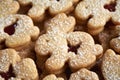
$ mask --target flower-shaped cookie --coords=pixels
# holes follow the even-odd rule
[[[112,20],[114,24],[120,24],[120,14],[119,16],[120,12],[120,5],[119,7],[120,3],[120,0],[84,0],[80,2],[79,3],[76,8],[75,11],[76,16],[82,21],[88,21],[87,26],[88,24],[88,31],[93,35],[95,35],[99,33],[103,30],[106,23],[107,22],[111,19]]]
[[[72,73],[69,80],[99,80],[98,75],[94,72],[88,70],[84,68],[82,69],[81,69],[78,71],[74,73]]]
[[[49,71],[47,72],[54,73],[61,73],[64,69],[65,63],[68,62],[72,70],[77,70],[84,67],[89,67],[93,65],[93,64],[96,60],[96,56],[99,57],[102,53],[103,50],[101,46],[97,44],[95,44],[93,39],[92,36],[85,32],[73,32],[67,33],[67,32],[72,29],[67,27],[73,27],[74,27],[73,23],[70,23],[66,22],[69,20],[67,18],[71,19],[70,21],[73,19],[69,17],[64,18],[63,16],[62,18],[63,13],[57,15],[52,19],[48,22],[52,22],[51,23],[47,23],[45,24],[49,24],[47,28],[47,33],[40,36],[36,43],[35,48],[35,50],[37,54],[37,59],[38,59],[37,63],[41,63],[40,58],[44,57],[45,58],[44,62],[45,64],[45,68]],[[61,15],[61,17],[59,18],[56,17],[59,16]],[[72,24],[72,26],[70,25]],[[62,20],[64,21],[61,21]]]
[[[19,8],[19,5],[17,1],[11,0],[0,0],[0,17],[7,16],[5,15],[13,14],[17,12]]]
[[[120,80],[120,55],[115,54],[115,52],[113,50],[109,49],[105,52],[102,63],[102,72],[105,79],[106,80]]]
[[[102,46],[98,44],[95,44],[93,39],[91,35],[85,32],[75,31],[77,32],[71,32],[67,34],[67,38],[68,44],[69,49],[68,50],[69,54],[74,54],[70,57],[69,62],[69,66],[70,66],[72,70],[78,70],[78,69],[86,67],[89,68],[93,65],[96,60],[96,56],[97,58],[101,57],[103,50]]]
[[[51,14],[53,15],[64,12],[69,12],[67,11],[71,10],[71,8],[75,2],[79,1],[77,0],[18,0],[20,4],[25,5],[31,4],[32,6],[32,7],[28,12],[28,14],[33,20],[38,21],[42,19],[40,18],[43,18],[45,11],[48,9]]]
[[[20,57],[14,49],[4,49],[6,50],[1,50],[0,53],[0,75],[3,80],[38,80],[38,75],[37,71],[36,66],[33,60],[29,58],[26,58],[21,60],[21,59]]]
[[[27,17],[29,16],[16,14],[14,15],[9,15],[5,17],[0,18],[0,43],[5,41],[6,46],[9,47],[16,47],[21,46],[31,41],[31,39],[33,40],[37,38],[39,34],[39,30],[38,27],[34,26],[32,21],[31,18]]]
[[[58,78],[53,74],[51,74],[47,76],[42,80],[65,80],[62,78]]]

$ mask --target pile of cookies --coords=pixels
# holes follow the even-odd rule
[[[120,0],[0,0],[0,80],[120,80],[120,22]]]

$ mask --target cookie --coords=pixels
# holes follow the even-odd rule
[[[74,17],[72,16],[68,16],[64,13],[61,13],[57,15],[56,16],[49,20],[45,23],[45,28],[46,32],[49,32],[57,30],[56,31],[57,33],[59,29],[60,31],[66,33],[70,32],[74,30],[74,27],[76,22]],[[64,27],[63,28],[63,26],[64,26]]]
[[[58,74],[64,71],[66,61],[67,62],[68,62],[72,70],[77,70],[84,67],[89,67],[93,65],[96,60],[96,56],[98,59],[102,54],[103,50],[101,46],[102,45],[95,44],[93,39],[92,36],[85,32],[79,32],[81,31],[75,32],[70,32],[68,33],[69,30],[71,30],[71,28],[66,28],[69,27],[74,27],[74,25],[70,25],[74,23],[67,23],[68,20],[65,19],[70,17],[63,18],[65,17],[63,17],[57,18],[56,16],[62,15],[64,14],[59,14],[57,15],[49,21],[51,23],[47,23],[45,24],[49,24],[46,29],[46,33],[40,36],[37,41],[35,45],[35,50],[37,54],[38,65],[42,62],[39,60],[41,57],[45,57],[45,61],[41,63],[46,63],[44,64],[43,64],[49,73],[53,73]],[[66,27],[65,23],[66,24],[68,25]],[[65,27],[63,26],[65,25]],[[72,21],[72,18],[71,19]],[[62,20],[64,21],[61,21]]]
[[[14,49],[4,49],[6,50],[1,50],[0,53],[0,75],[3,79],[8,80],[20,80],[24,79],[25,80],[38,80],[38,75],[37,71],[36,66],[33,60],[29,58],[21,59],[20,57]]]
[[[118,53],[120,53],[120,26],[118,24],[116,27],[116,30],[112,33],[117,34],[111,39],[110,43],[110,47],[116,51]]]
[[[5,41],[6,46],[9,47],[14,48],[16,47],[25,45],[25,44],[30,42],[32,40],[36,40],[38,36],[40,31],[39,31],[38,27],[34,26],[32,21],[31,18],[25,15],[13,14],[15,15],[9,15],[5,17],[0,18],[0,24],[1,22],[0,27],[1,27],[0,32],[0,43]]]
[[[89,33],[93,35],[96,35],[102,31],[103,31],[104,27],[107,21],[108,22],[110,20],[115,24],[120,24],[120,19],[119,21],[120,15],[119,17],[120,10],[119,12],[120,7],[119,4],[120,6],[120,1],[118,0],[82,0],[84,1],[80,1],[75,10],[75,15],[78,16],[76,17],[80,19],[80,21],[87,22],[88,30]]]
[[[82,69],[81,69],[78,71],[74,73],[72,73],[69,80],[99,80],[98,75],[94,72],[88,70],[84,68]]]
[[[13,0],[1,0],[0,3],[0,17],[3,17],[10,14],[14,14],[17,13],[18,9],[19,11],[19,7],[20,7],[18,2]]]
[[[68,51],[70,55],[71,53],[74,54],[70,57],[69,61],[69,65],[71,69],[76,71],[77,70],[81,68],[85,68],[83,67],[90,68],[95,63],[96,59],[98,59],[102,56],[103,50],[102,46],[98,44],[96,44],[95,45],[94,40],[91,35],[85,32],[77,31],[73,32],[71,32],[67,34],[68,48],[69,46]]]
[[[57,73],[61,72],[66,60],[67,60],[68,57],[66,56],[67,50],[67,43],[66,39],[62,38],[64,37],[58,36],[55,34],[50,35],[52,34],[42,34],[44,35],[40,36],[36,43],[35,48],[36,53],[37,51],[37,57],[39,61],[39,57],[40,59],[42,55],[44,59],[44,56],[51,56],[51,58],[47,57],[47,61],[45,61],[45,66],[50,69],[48,70],[53,73]],[[41,61],[37,62],[40,63],[41,63]]]
[[[51,74],[47,76],[42,80],[65,80],[62,78],[58,78],[53,74]]]
[[[120,53],[120,37],[119,37],[112,39],[110,42],[110,46],[118,53]]]
[[[28,1],[24,0],[18,0],[21,5],[27,5],[31,4],[32,5],[32,9],[31,7],[29,11],[28,10],[28,15],[35,21],[41,21],[39,20],[43,19],[44,13],[45,15],[46,10],[49,10],[50,14],[53,15],[64,12],[69,12],[67,11],[71,10],[71,8],[75,2],[79,1],[77,0],[43,0],[45,1],[41,0],[37,1],[38,0],[26,0]]]
[[[119,66],[120,62],[120,55],[117,55],[113,50],[109,49],[105,52],[102,62],[102,72],[105,79],[106,80],[119,80],[120,78],[120,64]]]

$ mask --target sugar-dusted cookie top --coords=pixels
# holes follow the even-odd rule
[[[120,12],[120,5],[119,7],[120,3],[120,0],[84,0],[80,1],[75,10],[75,13],[78,18],[82,21],[89,21],[87,22],[88,30],[92,35],[96,35],[102,31],[103,30],[106,23],[107,22],[111,19],[114,24],[120,24],[120,14],[119,16]]]
[[[115,37],[117,38],[113,38],[110,42],[111,49],[112,47],[116,52],[120,54],[120,37]]]
[[[61,32],[65,32],[66,33],[70,32],[74,30],[74,27],[76,22],[74,17],[72,16],[67,16],[65,13],[61,13],[57,15],[50,20],[48,20],[45,24],[46,33],[47,32],[56,31],[57,33],[59,29]]]
[[[100,58],[103,52],[103,49],[101,45],[97,44],[95,44],[93,37],[89,34],[85,32],[77,31],[74,32],[71,32],[67,34],[68,48],[69,55],[70,54],[74,54],[70,57],[69,61],[69,65],[72,70],[77,70],[81,68],[85,68],[85,67],[89,68],[93,65],[97,58],[98,60],[99,56]]]
[[[0,0],[0,17],[2,17],[6,15],[13,14],[17,13],[17,12],[19,9],[19,5],[17,1],[13,0]]]
[[[106,80],[120,80],[120,55],[117,55],[113,50],[109,49],[105,52],[102,62],[102,72],[105,79]]]
[[[44,15],[46,10],[48,9],[50,13],[50,14],[54,15],[60,13],[69,11],[75,2],[79,1],[77,0],[18,0],[21,5],[27,5],[31,4],[32,6],[32,8],[28,11],[28,15],[34,20],[37,21],[41,20],[41,19]]]
[[[72,73],[69,80],[99,80],[98,75],[94,72],[88,70],[84,68],[82,69],[81,69],[74,73]]]
[[[7,80],[23,80],[21,79],[26,80],[38,80],[38,74],[36,66],[33,60],[29,58],[21,59],[20,57],[14,49],[4,49],[6,50],[1,50],[0,53],[0,76],[1,76],[0,78]]]
[[[6,46],[9,47],[16,47],[24,45],[26,43],[30,42],[31,40],[35,40],[38,36],[39,35],[39,31],[38,27],[34,26],[33,22],[32,22],[31,18],[25,15],[13,14],[14,15],[9,15],[5,17],[0,18],[0,43],[5,41]]]

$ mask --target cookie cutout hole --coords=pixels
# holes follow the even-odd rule
[[[59,1],[61,0],[57,0],[55,1]]]
[[[104,8],[109,10],[110,12],[114,12],[116,10],[115,5],[116,7],[116,2],[112,2],[109,4],[104,5]]]
[[[4,32],[10,35],[13,35],[15,31],[15,27],[17,27],[17,23],[13,23],[13,24],[8,26],[4,28]]]
[[[68,51],[69,52],[75,52],[73,53],[77,54],[77,49],[81,46],[79,44],[75,46],[72,46],[68,44],[68,48],[69,46]]]
[[[13,68],[11,64],[8,71],[9,72],[0,72],[1,77],[5,79],[5,80],[9,80],[9,78],[14,77],[15,77],[15,74],[13,72]]]

